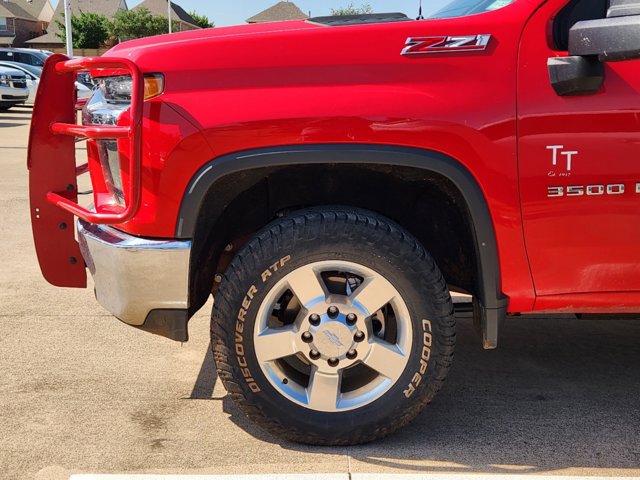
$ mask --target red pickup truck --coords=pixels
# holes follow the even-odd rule
[[[496,348],[500,323],[509,315],[545,312],[626,314],[640,311],[640,164],[640,77],[640,19],[639,0],[453,0],[431,17],[412,20],[402,14],[379,14],[210,29],[120,43],[101,58],[74,59],[55,54],[46,63],[33,116],[29,153],[31,213],[35,243],[43,275],[53,286],[85,288],[90,271],[98,301],[124,323],[179,341],[186,341],[188,320],[213,293],[212,344],[219,375],[231,396],[255,422],[286,439],[315,444],[343,445],[371,441],[404,426],[434,398],[450,368],[456,341],[451,291],[473,296],[473,314],[485,348]],[[74,78],[88,69],[100,85],[87,104],[75,103]],[[88,164],[76,164],[75,143],[87,139]],[[77,175],[89,174],[93,190],[78,197]]]

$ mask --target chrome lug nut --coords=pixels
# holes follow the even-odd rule
[[[339,310],[337,307],[333,306],[332,306],[328,308],[327,312],[330,318],[336,318],[339,314]]]
[[[351,313],[349,314],[348,314],[346,318],[349,325],[355,325],[357,321],[357,317],[355,314]]]
[[[311,350],[310,354],[310,358],[314,360],[315,360],[319,359],[321,355],[318,351],[314,349],[315,350]]]
[[[365,339],[365,335],[363,332],[359,331],[357,332],[356,332],[354,336],[354,340],[357,342],[361,342]]]
[[[311,343],[313,340],[313,335],[309,332],[307,331],[302,334],[302,340],[306,343]]]
[[[329,366],[334,367],[338,366],[339,362],[339,360],[340,359],[333,357],[329,359],[328,358],[328,362]]]
[[[321,320],[319,315],[315,314],[313,314],[309,317],[309,321],[313,326],[317,326],[319,325]]]
[[[355,359],[357,356],[357,351],[354,349],[347,352],[346,357],[351,360]]]

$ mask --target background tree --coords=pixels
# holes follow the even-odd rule
[[[354,3],[350,2],[348,6],[343,8],[331,9],[331,15],[354,15],[369,14],[373,13],[373,9],[370,4],[366,3],[359,7],[355,7]]]
[[[167,18],[164,16],[154,15],[146,8],[131,9],[133,10],[120,11],[115,15],[111,24],[110,33],[111,37],[122,41],[130,39],[141,38],[156,35],[165,34],[169,32]],[[173,22],[173,31],[179,31],[178,22]]]
[[[95,49],[99,48],[109,40],[110,23],[107,17],[101,14],[81,12],[79,16],[72,15],[71,22],[74,48],[86,48]],[[64,43],[66,40],[66,28],[65,24],[57,20],[56,22],[59,28],[57,35]]]
[[[189,11],[189,15],[196,21],[196,24],[202,28],[213,28],[215,24],[211,21],[209,19],[206,15],[201,15],[194,11],[190,12]]]

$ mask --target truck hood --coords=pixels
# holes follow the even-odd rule
[[[227,39],[259,35],[276,34],[289,31],[324,28],[323,26],[302,20],[266,23],[202,29],[143,38],[124,42],[110,49],[104,56],[122,57],[134,60],[153,50],[157,50],[186,43],[196,44],[202,42],[223,41]]]
[[[413,72],[415,66],[425,64],[434,65],[459,63],[464,66],[465,55],[429,55],[413,62],[404,55],[408,40],[413,38],[461,36],[472,39],[476,36],[494,36],[489,55],[501,44],[507,44],[507,36],[503,34],[505,24],[518,24],[517,32],[509,35],[519,35],[521,26],[536,7],[530,0],[521,0],[497,10],[464,17],[429,19],[417,21],[400,14],[376,14],[363,18],[359,16],[352,18],[318,17],[310,19],[207,29],[146,38],[123,43],[110,50],[104,56],[125,58],[135,63],[143,73],[161,73],[165,75],[169,91],[265,88],[276,85],[306,85],[325,82],[339,82],[354,83],[358,77],[363,84],[383,83],[391,66],[404,72],[407,79],[414,75],[424,75],[423,71]]]
[[[401,13],[380,13],[376,14],[370,14],[346,16],[318,17],[301,20],[274,22],[195,30],[167,35],[162,35],[123,42],[111,49],[105,56],[112,56],[125,57],[135,61],[154,50],[161,50],[167,53],[169,49],[184,44],[191,44],[195,49],[197,44],[205,43],[211,45],[244,39],[258,38],[262,36],[283,35],[314,30],[327,30],[327,27],[351,27],[411,21],[406,15]]]

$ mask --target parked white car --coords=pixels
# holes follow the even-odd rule
[[[0,65],[0,111],[4,111],[7,110],[13,106],[23,104],[27,101],[29,95],[29,91],[27,87],[27,79],[25,74],[18,69],[8,68]]]
[[[42,67],[14,62],[4,61],[0,61],[0,67],[18,70],[26,75],[27,87],[29,91],[29,95],[26,103],[34,104],[36,95],[39,84],[40,77],[42,73]],[[92,94],[92,90],[86,86],[79,82],[76,82],[76,87],[78,94],[78,99],[89,99]]]

